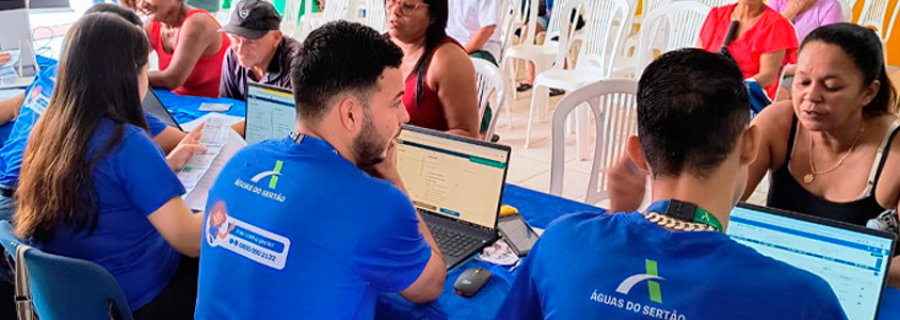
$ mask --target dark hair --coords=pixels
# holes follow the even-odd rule
[[[85,11],[85,15],[93,13],[110,13],[115,14],[130,22],[135,25],[141,27],[143,23],[137,14],[133,11],[112,3],[101,3],[94,5]]]
[[[881,39],[874,31],[855,24],[847,23],[838,23],[820,27],[811,32],[804,40],[801,46],[801,50],[808,44],[816,41],[838,46],[852,58],[857,68],[862,72],[864,85],[869,85],[875,80],[879,80],[880,88],[873,100],[863,108],[863,116],[867,118],[875,117],[890,113],[897,113],[897,93],[886,71],[884,54]]]
[[[735,62],[725,56],[698,49],[681,49],[664,54],[648,66],[640,78],[637,96],[637,111],[640,142],[646,158],[655,175],[674,176],[687,173],[703,178],[707,177],[732,151],[749,122],[750,114],[749,96],[742,73]]]
[[[420,99],[424,93],[425,74],[428,68],[439,43],[447,37],[446,30],[449,15],[448,0],[423,0],[424,3],[428,4],[428,10],[431,17],[431,23],[426,30],[424,52],[415,65],[416,79],[415,106],[418,107]]]
[[[329,104],[333,98],[346,93],[356,94],[364,100],[368,99],[367,94],[377,87],[379,79],[386,68],[400,68],[403,53],[395,44],[373,29],[361,24],[335,20],[311,32],[294,58],[292,69],[292,83],[298,118],[315,122],[328,112]]]
[[[58,66],[57,83],[45,112],[36,123],[26,148],[16,197],[18,202],[15,227],[17,236],[42,241],[50,238],[59,223],[63,223],[78,231],[87,228],[89,233],[96,229],[98,209],[97,195],[93,187],[92,175],[99,160],[119,143],[123,137],[125,124],[134,125],[147,130],[148,126],[142,110],[138,79],[141,69],[147,64],[150,46],[144,31],[117,15],[110,13],[95,13],[85,15],[70,28],[66,36],[64,50]],[[89,143],[95,130],[103,118],[111,119],[115,125],[110,139],[99,152],[89,153]]]

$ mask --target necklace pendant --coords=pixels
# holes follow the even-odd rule
[[[811,173],[804,175],[804,183],[809,184],[815,181],[815,175]]]

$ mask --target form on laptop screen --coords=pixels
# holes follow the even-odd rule
[[[888,262],[891,257],[891,239],[854,231],[741,207],[735,207],[730,218],[727,233],[730,237],[740,243],[748,246],[765,255],[818,275],[831,285],[843,309],[850,320],[874,320],[880,300]]]
[[[508,150],[497,149],[450,139],[411,130],[405,128],[397,140],[398,167],[405,186],[410,197],[417,208],[459,219],[482,227],[495,228],[498,208],[505,177],[505,172],[509,155]]]
[[[295,101],[290,91],[262,86],[257,84],[248,83],[245,140],[250,144],[270,139],[281,139],[286,137],[295,130],[296,118]]]

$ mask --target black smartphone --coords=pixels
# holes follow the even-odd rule
[[[527,255],[539,237],[523,218],[519,215],[512,215],[510,216],[502,217],[498,222],[498,227],[502,235],[507,241],[512,249],[518,256],[523,257]]]

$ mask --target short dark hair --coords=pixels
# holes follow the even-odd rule
[[[139,27],[143,25],[143,23],[139,17],[135,12],[131,10],[112,3],[102,3],[94,5],[85,11],[84,16],[93,13],[110,13],[115,14],[121,17],[127,21]]]
[[[725,56],[698,49],[682,49],[664,54],[648,66],[640,78],[637,96],[637,109],[639,136],[645,157],[656,176],[677,176],[685,173],[705,178],[724,161],[749,123],[750,109],[749,95],[741,71],[733,60]]]
[[[335,21],[324,25],[310,33],[293,61],[292,82],[298,117],[311,121],[317,121],[329,111],[329,104],[334,98],[347,93],[354,94],[367,101],[367,94],[377,88],[379,79],[386,68],[400,68],[403,54],[399,48],[383,35],[371,28],[361,24],[344,21]]]
[[[880,87],[874,99],[862,109],[864,117],[869,118],[897,112],[897,105],[896,101],[897,95],[896,90],[887,74],[883,49],[880,37],[872,30],[855,24],[847,23],[838,23],[820,27],[811,32],[804,40],[801,46],[801,51],[808,44],[812,42],[821,42],[838,46],[852,57],[854,64],[863,73],[863,83],[867,86],[875,80],[880,80]]]

